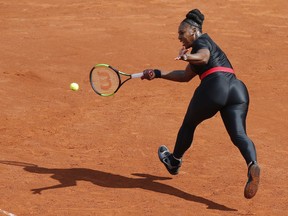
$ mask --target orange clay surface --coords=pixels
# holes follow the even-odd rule
[[[288,98],[287,85],[288,21],[287,0],[215,0],[211,1],[161,0],[70,0],[0,0],[0,92],[1,96],[0,111],[1,132],[0,171],[0,215],[41,216],[135,215],[139,216],[170,215],[224,216],[229,215],[288,215],[287,205],[288,193],[288,134]],[[247,133],[257,146],[258,161],[262,168],[260,189],[252,200],[246,200],[243,195],[247,172],[244,160],[237,149],[230,141],[219,114],[201,124],[196,130],[193,146],[187,151],[179,176],[170,176],[158,159],[157,150],[159,145],[164,144],[173,150],[176,136],[191,97],[199,82],[198,77],[188,83],[177,83],[159,79],[151,82],[138,79],[127,82],[114,97],[104,98],[96,95],[90,87],[88,76],[92,66],[97,63],[108,63],[125,72],[135,73],[147,68],[159,68],[164,70],[185,69],[186,63],[174,60],[182,44],[177,39],[178,25],[188,11],[198,7],[205,15],[203,31],[208,33],[221,47],[229,57],[239,78],[245,82],[250,92],[251,103],[247,119]],[[81,90],[73,92],[69,88],[71,82],[78,82]]]

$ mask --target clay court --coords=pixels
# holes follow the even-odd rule
[[[286,0],[212,0],[179,1],[165,0],[117,0],[113,1],[95,0],[0,0],[0,78],[1,110],[0,195],[0,215],[35,216],[54,216],[135,215],[139,216],[170,215],[224,216],[245,215],[288,215],[287,205],[288,201],[288,142],[288,83],[287,67],[288,41],[288,9]],[[219,114],[199,126],[196,131],[193,145],[187,152],[179,175],[171,176],[159,161],[157,154],[158,146],[164,144],[173,149],[177,133],[192,95],[200,80],[196,78],[187,83],[170,82],[162,79],[151,81],[137,79],[129,81],[112,97],[100,97],[93,92],[89,83],[89,71],[96,63],[107,63],[127,73],[136,73],[148,68],[158,68],[164,70],[184,69],[187,63],[174,60],[182,44],[177,39],[178,26],[188,11],[198,7],[205,15],[203,31],[208,33],[228,55],[239,78],[244,81],[250,92],[250,107],[247,120],[247,131],[257,148],[258,160],[262,170],[260,187],[256,196],[251,200],[244,199],[243,193],[247,171],[244,160],[228,136]],[[79,82],[80,90],[75,92],[68,89],[71,82]]]

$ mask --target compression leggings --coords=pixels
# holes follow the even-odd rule
[[[234,74],[228,73],[217,72],[206,77],[195,91],[189,105],[181,127],[178,134],[173,154],[176,158],[181,158],[191,145],[192,144],[194,132],[197,126],[203,121],[215,115],[219,110],[227,131],[234,145],[238,147],[247,164],[248,164],[252,161],[256,161],[256,151],[253,143],[246,134],[246,119],[249,103],[249,97],[247,89],[243,82],[237,79]]]

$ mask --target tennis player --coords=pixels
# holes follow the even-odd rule
[[[169,72],[164,72],[157,69],[145,69],[142,78],[143,79],[151,80],[155,78],[162,78],[168,80],[180,82],[188,82],[198,75],[202,81],[195,91],[189,105],[181,127],[178,133],[173,153],[171,153],[166,146],[160,146],[158,150],[158,154],[161,161],[172,175],[178,174],[182,161],[183,156],[192,144],[194,132],[197,126],[203,121],[212,117],[219,111],[227,131],[234,145],[237,146],[246,162],[248,169],[248,180],[244,189],[244,196],[248,199],[254,197],[258,189],[260,174],[260,168],[257,162],[256,151],[255,146],[246,133],[246,119],[249,103],[249,97],[247,89],[243,82],[237,79],[232,66],[226,55],[216,43],[211,39],[207,33],[202,33],[202,26],[204,19],[204,15],[197,9],[189,11],[186,17],[180,24],[178,30],[178,39],[183,43],[183,47],[176,58],[176,60],[186,61],[188,64],[185,70],[177,70]],[[187,51],[192,48],[191,53]]]

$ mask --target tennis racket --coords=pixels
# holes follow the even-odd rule
[[[130,74],[122,72],[118,70],[107,64],[97,64],[91,69],[90,74],[90,83],[92,87],[92,88],[98,95],[103,96],[111,96],[115,94],[124,83],[131,79],[135,78],[139,78],[143,76],[143,73]]]

